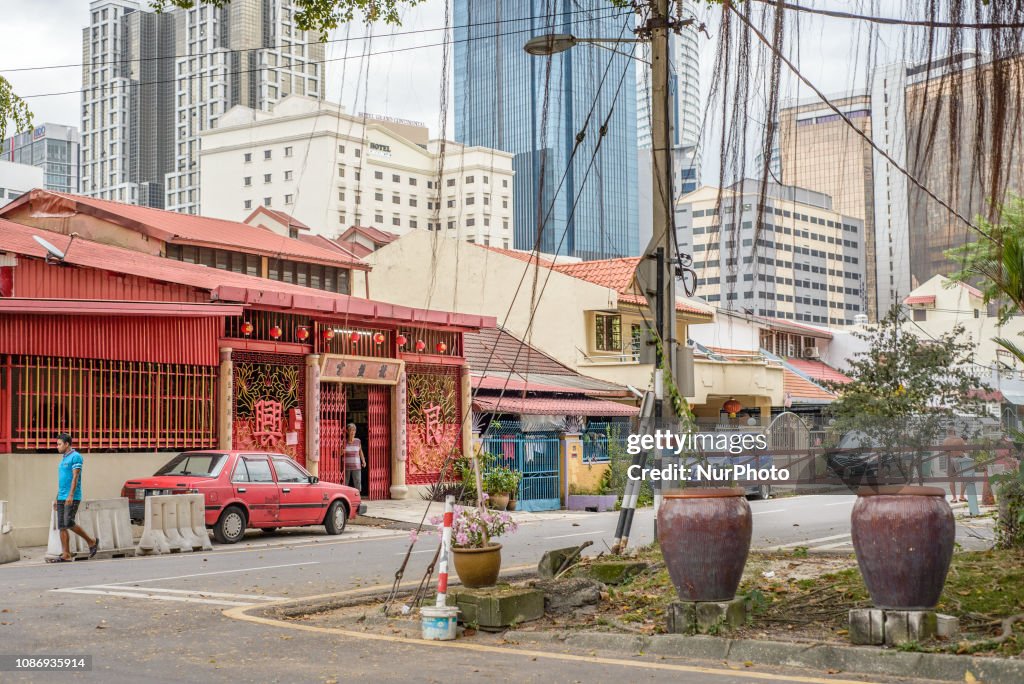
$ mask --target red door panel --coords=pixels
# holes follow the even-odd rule
[[[320,446],[319,479],[323,481],[341,484],[343,475],[342,462],[342,443],[346,422],[346,394],[341,383],[320,383]]]
[[[232,477],[233,494],[245,503],[249,511],[249,527],[275,526],[279,524],[279,512],[280,494],[278,485],[274,479],[269,460],[264,456],[243,456]]]
[[[389,499],[391,482],[391,453],[390,386],[372,385],[368,387],[368,445],[363,445],[368,462],[369,484],[369,500]]]
[[[287,458],[272,458],[277,477],[277,483],[280,493],[279,521],[284,525],[299,525],[314,524],[322,521],[324,510],[324,502],[320,488],[310,483],[308,475]]]

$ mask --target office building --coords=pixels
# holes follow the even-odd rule
[[[42,187],[44,182],[44,169],[28,164],[0,160],[0,207],[5,206],[32,189]]]
[[[200,163],[205,215],[239,221],[260,206],[283,211],[325,236],[334,238],[353,225],[368,226],[398,234],[428,229],[481,244],[507,248],[511,246],[514,190],[511,153],[446,142],[443,167],[439,159],[440,141],[430,139],[426,126],[415,122],[346,113],[340,105],[307,97],[291,96],[273,106],[269,112],[238,106],[223,115],[217,127],[202,133]]]
[[[198,214],[200,205],[198,155],[200,133],[216,126],[219,117],[237,103],[262,110],[291,93],[323,98],[324,45],[295,26],[293,0],[236,0],[221,8],[198,2],[194,8],[154,13],[147,3],[130,0],[95,0],[90,4],[91,22],[83,31],[82,191],[86,195]]]
[[[529,36],[558,33],[632,37],[633,13],[612,7],[604,0],[559,3],[556,10],[541,0],[511,0],[499,3],[456,0],[454,18],[454,108],[456,141],[466,145],[503,150],[514,154],[514,248],[595,259],[636,255],[640,250],[637,216],[637,135],[635,62],[627,56],[583,46],[547,58],[528,55],[522,48]],[[593,113],[574,156],[572,151],[592,109]],[[599,130],[611,112],[605,136]]]
[[[863,242],[866,263],[864,287],[867,299],[866,313],[871,320],[876,320],[878,314],[875,281],[873,151],[868,141],[854,130],[837,114],[818,99],[784,102],[779,112],[779,151],[782,183],[815,190],[831,197],[833,209],[840,214],[861,219],[864,224]],[[855,92],[829,98],[858,130],[871,137],[871,98],[867,92]]]
[[[40,167],[44,172],[43,188],[50,190],[72,193],[77,193],[79,188],[79,159],[80,137],[77,127],[48,123],[27,131],[20,133],[0,142],[0,158],[12,162]]]
[[[693,254],[696,277],[696,295],[715,305],[751,314],[820,325],[850,325],[865,310],[863,239],[864,221],[837,212],[829,196],[797,187],[767,183],[762,221],[757,227],[762,181],[748,179],[722,190],[722,205],[718,207],[719,188],[705,186],[677,202],[676,221],[681,252]]]

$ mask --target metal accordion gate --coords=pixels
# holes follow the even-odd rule
[[[369,481],[368,485],[369,499],[374,500],[386,499],[390,497],[391,476],[391,387],[380,385],[369,385],[368,390],[368,431],[368,444],[365,452],[367,459]]]
[[[343,384],[333,382],[320,384],[320,447],[319,478],[323,481],[342,484],[343,473],[342,462],[343,456],[342,452],[346,421],[347,402]]]

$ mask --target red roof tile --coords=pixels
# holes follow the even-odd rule
[[[266,214],[288,227],[293,227],[300,230],[311,231],[310,227],[292,216],[282,211],[276,210],[261,205],[242,221],[247,224],[252,225],[251,221],[261,214]]]
[[[554,270],[590,282],[614,289],[616,292],[623,293],[630,289],[636,269],[641,257],[622,258],[553,265]]]
[[[363,258],[368,255],[373,253],[374,250],[354,241],[338,238],[334,240],[342,249],[344,249],[348,251],[359,258]]]
[[[538,264],[542,267],[549,268],[555,267],[555,262],[542,258],[537,254],[532,252],[526,251],[507,249],[484,245],[477,244],[475,246],[513,258],[525,262]]]
[[[836,395],[819,387],[813,383],[806,380],[787,368],[784,368],[783,385],[784,392],[796,403],[829,403],[835,399]]]
[[[389,244],[398,238],[400,235],[368,226],[352,226],[339,237],[344,240],[349,240],[354,234],[360,234],[377,244],[382,245]]]
[[[695,305],[682,301],[677,300],[676,305],[676,311],[704,316],[711,318],[713,315],[711,311],[707,309],[702,309]],[[641,306],[648,306],[647,298],[641,295],[624,294],[620,294],[618,298],[619,303],[633,304]]]
[[[909,296],[904,299],[904,304],[908,305],[921,304],[935,304],[936,300],[936,295],[918,295],[916,296]]]
[[[411,321],[468,328],[495,327],[494,317],[452,313],[393,305],[347,295],[337,294],[277,281],[182,262],[78,238],[68,251],[64,262],[68,264],[126,274],[194,287],[211,293],[211,299],[222,302],[235,302],[376,318],[402,322]],[[47,253],[32,237],[36,235],[61,246],[67,243],[67,236],[36,228],[22,225],[0,218],[0,251],[44,259]]]
[[[606,400],[589,398],[575,399],[536,397],[484,396],[478,395],[473,398],[474,408],[481,411],[504,413],[534,415],[573,415],[596,416],[636,416],[639,412],[639,408]]]
[[[341,253],[345,256],[352,259],[361,259],[355,253],[339,243],[324,236],[316,234],[300,234],[297,239],[306,243],[329,250],[337,251]]]
[[[368,265],[339,253],[276,234],[265,229],[238,222],[186,214],[64,193],[35,189],[0,210],[0,217],[10,217],[27,203],[33,213],[40,212],[55,216],[85,213],[140,232],[163,242],[211,247],[275,257],[285,257],[300,261],[368,270]]]
[[[847,383],[853,381],[849,377],[828,365],[820,361],[796,359],[787,359],[786,363],[798,371],[818,382],[823,381],[832,381],[836,382]]]

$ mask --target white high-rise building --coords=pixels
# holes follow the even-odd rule
[[[219,116],[237,104],[264,110],[291,93],[322,98],[324,87],[324,45],[313,36],[295,28],[293,0],[235,0],[221,9],[201,2],[189,10],[177,9],[160,14],[150,11],[148,3],[131,0],[94,0],[91,4],[91,22],[83,33],[82,194],[190,213],[199,212],[199,134],[215,126]]]

